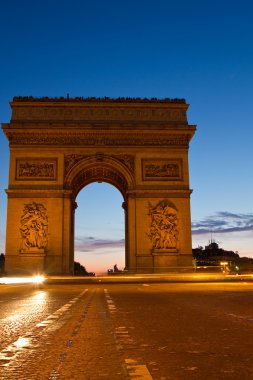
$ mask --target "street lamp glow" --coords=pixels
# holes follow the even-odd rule
[[[223,266],[228,265],[228,262],[224,261],[226,262],[220,262],[220,265]]]

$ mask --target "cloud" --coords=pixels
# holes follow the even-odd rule
[[[107,250],[111,248],[118,248],[120,249],[124,248],[125,244],[125,239],[120,239],[116,240],[110,239],[99,239],[94,237],[90,237],[78,238],[78,236],[75,240],[75,250],[81,252],[93,252],[100,253],[102,252],[101,248],[107,249]]]
[[[221,211],[214,214],[215,215],[208,216],[204,219],[200,220],[201,221],[192,222],[192,234],[198,235],[203,234],[210,233],[210,231],[217,233],[239,232],[248,231],[253,231],[253,213],[244,214],[240,213],[237,214],[235,213]]]
[[[244,214],[240,213],[235,213],[220,211],[201,220],[192,222],[192,235],[199,235],[210,234],[211,231],[217,233],[223,233],[242,232],[253,231],[253,213]],[[95,253],[100,255],[111,249],[124,249],[125,243],[125,239],[101,239],[91,236],[85,237],[77,237],[75,240],[75,250],[81,252],[90,252]]]

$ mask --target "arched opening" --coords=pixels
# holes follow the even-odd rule
[[[123,234],[120,238],[121,242],[112,242],[112,245],[117,244],[123,246],[122,253],[125,247],[125,262],[119,261],[106,263],[107,267],[103,266],[103,270],[107,271],[111,266],[117,264],[127,269],[130,267],[130,256],[129,243],[130,239],[129,228],[129,192],[134,186],[134,181],[133,176],[128,164],[127,156],[112,157],[101,154],[96,154],[86,158],[82,156],[76,155],[71,156],[69,164],[65,166],[66,174],[65,188],[67,193],[71,196],[70,237],[69,252],[66,252],[67,269],[73,274],[74,270],[75,251],[78,246],[79,253],[81,247],[74,243],[76,232],[76,220],[75,215],[79,213],[77,208],[79,200],[79,193],[87,187],[95,183],[101,183],[105,186],[113,185],[112,187],[117,194],[116,198],[120,196],[120,202],[118,207],[121,211],[124,222]],[[109,201],[103,197],[103,191],[101,190],[94,201],[88,203],[94,208],[102,199],[105,206]],[[100,217],[100,210],[96,208],[97,212],[91,211],[92,215],[97,215],[97,221]],[[96,235],[97,240],[101,238],[99,235]],[[90,271],[96,271],[86,267]],[[82,213],[86,214],[84,208]],[[103,209],[103,204],[99,208]],[[124,245],[122,239],[126,241]],[[105,239],[111,239],[109,236]],[[111,204],[116,204],[115,201]],[[108,215],[111,214],[109,210]],[[90,236],[85,236],[86,238]],[[90,239],[90,244],[92,239]]]
[[[93,272],[100,274],[107,272],[108,269],[113,268],[116,263],[120,270],[126,267],[125,250],[125,218],[123,206],[124,199],[120,191],[114,186],[105,182],[96,183],[92,182],[83,188],[78,194],[76,198],[77,208],[75,211],[75,230],[74,253],[74,261],[79,263],[85,268],[87,272]],[[76,264],[76,274],[83,274],[78,272],[79,266]]]

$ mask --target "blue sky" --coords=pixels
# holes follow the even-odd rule
[[[253,255],[253,212],[252,208],[253,166],[252,146],[253,136],[252,96],[253,88],[253,4],[251,0],[174,1],[166,0],[91,1],[72,0],[16,1],[1,3],[0,44],[0,120],[7,123],[10,118],[10,108],[8,102],[15,96],[67,96],[108,96],[112,97],[125,96],[185,98],[190,105],[188,116],[189,123],[197,124],[198,128],[190,147],[190,168],[191,186],[194,190],[191,202],[194,246],[207,244],[212,228],[214,238],[226,249],[238,250],[241,255]],[[123,256],[122,240],[124,236],[124,224],[122,217],[120,193],[104,184],[85,188],[79,195],[77,216],[76,245],[82,251],[81,240],[86,245],[89,237],[96,238],[91,253],[111,242],[117,259]],[[8,144],[2,132],[0,138],[1,169],[0,186],[1,213],[0,218],[0,250],[4,251],[6,207],[6,197],[4,190],[8,184]],[[111,226],[107,209],[104,215],[108,228],[104,230],[94,221],[92,230],[85,219],[88,204],[92,203],[96,192],[115,208],[115,226]],[[109,266],[115,264],[111,257],[108,261]]]

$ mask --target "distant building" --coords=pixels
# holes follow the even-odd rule
[[[195,248],[192,250],[194,258],[196,262],[196,266],[206,266],[219,267],[223,268],[222,263],[228,263],[224,265],[229,271],[233,271],[237,265],[240,258],[239,253],[231,251],[227,251],[219,247],[219,246],[215,241],[211,241],[205,248],[201,247]]]

